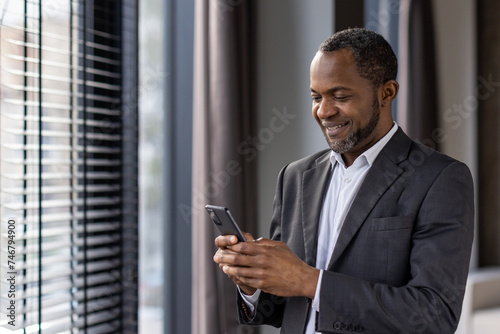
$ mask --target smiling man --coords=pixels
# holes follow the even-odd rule
[[[324,134],[330,148],[285,166],[280,173],[275,197],[270,239],[256,239],[247,233],[248,242],[238,243],[235,236],[221,236],[214,240],[219,249],[213,259],[238,286],[240,292],[238,302],[240,322],[248,324],[267,324],[282,328],[280,333],[297,334],[362,332],[367,333],[454,333],[460,316],[473,236],[473,185],[469,170],[464,164],[412,141],[392,120],[391,104],[398,92],[396,57],[387,41],[376,33],[363,29],[349,29],[335,34],[322,43],[311,64],[310,83],[313,116]]]
[[[332,150],[337,153],[342,154],[346,165],[350,166],[357,157],[372,146],[390,130],[393,124],[390,104],[397,94],[398,84],[395,80],[396,72],[382,73],[388,77],[382,84],[377,84],[364,77],[359,73],[351,50],[345,48],[334,52],[318,52],[312,62],[311,67],[311,92],[313,103],[313,115],[323,132]],[[379,98],[380,99],[384,112],[380,112]],[[393,65],[397,67],[397,63],[394,55]]]

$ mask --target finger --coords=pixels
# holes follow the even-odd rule
[[[248,295],[253,295],[254,291],[255,293],[255,288],[251,287],[244,283],[236,277],[234,276],[227,275],[236,285],[240,286],[240,288],[243,292],[244,293]]]
[[[255,241],[249,241],[247,242],[243,242],[233,245],[227,247],[227,250],[233,251],[233,252],[246,255],[254,255],[260,253],[258,245],[255,245]]]
[[[236,236],[234,235],[219,235],[215,240],[215,245],[220,248],[225,248],[229,246],[234,245],[238,243],[238,240]]]
[[[256,270],[255,268],[236,266],[224,265],[222,269],[224,273],[230,277],[234,278],[243,283],[247,280],[251,278],[252,279],[258,278],[260,274],[260,270]]]
[[[230,275],[227,275],[235,284],[240,285],[244,285],[239,279],[238,277]],[[224,267],[225,266],[221,266],[222,271]]]
[[[263,238],[259,238],[259,239],[252,241],[239,243],[226,248],[235,252],[247,255],[257,255],[262,254],[269,251],[269,247],[275,247],[282,246],[283,242]]]
[[[220,249],[214,254],[213,259],[213,261],[216,263],[218,263],[220,268],[222,269],[220,262],[220,257],[222,251],[224,251]]]
[[[223,255],[228,254],[239,254],[228,249],[220,249],[215,253],[213,258],[214,262],[221,264],[225,264],[224,263],[223,261],[228,258],[223,257]]]
[[[245,232],[244,233],[245,239],[248,241],[253,241],[255,240],[253,236],[252,235],[252,234]]]
[[[282,244],[282,242],[274,240],[273,240],[266,238],[259,238],[255,240],[255,243],[261,246],[272,246],[274,247]]]
[[[229,251],[222,251],[217,253],[214,257],[214,261],[219,264],[227,265],[232,266],[252,266],[254,263],[254,259],[252,259],[253,257]]]

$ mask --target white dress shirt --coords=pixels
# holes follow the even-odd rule
[[[351,166],[346,167],[341,154],[332,151],[330,158],[331,162],[332,174],[327,192],[325,196],[319,222],[316,267],[321,270],[306,329],[305,334],[311,334],[315,333],[315,326],[316,312],[319,312],[320,290],[323,272],[327,268],[348,211],[368,172],[379,153],[396,132],[398,127],[395,122],[390,131],[369,149],[364,152],[355,160]],[[254,295],[248,296],[240,292],[245,303],[253,314],[261,291],[258,289]]]

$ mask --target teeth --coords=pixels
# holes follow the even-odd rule
[[[334,127],[327,127],[328,130],[334,130],[339,128],[345,125],[346,124],[341,124],[343,125],[339,125]]]

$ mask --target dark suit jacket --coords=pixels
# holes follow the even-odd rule
[[[320,312],[316,314],[316,329],[324,333],[346,333],[353,332],[376,333],[454,333],[459,319],[468,271],[473,234],[474,207],[472,178],[468,169],[464,164],[412,141],[400,128],[382,150],[369,171],[347,215],[327,270],[323,275],[320,298]],[[271,227],[271,239],[284,241],[299,257],[311,266],[315,266],[319,218],[330,176],[331,164],[329,149],[285,166],[280,173],[274,202],[274,212]],[[240,322],[251,324],[268,324],[282,328],[281,334],[303,334],[312,300],[302,297],[284,298],[262,293],[255,318],[247,319],[241,309],[241,300],[238,301]]]

